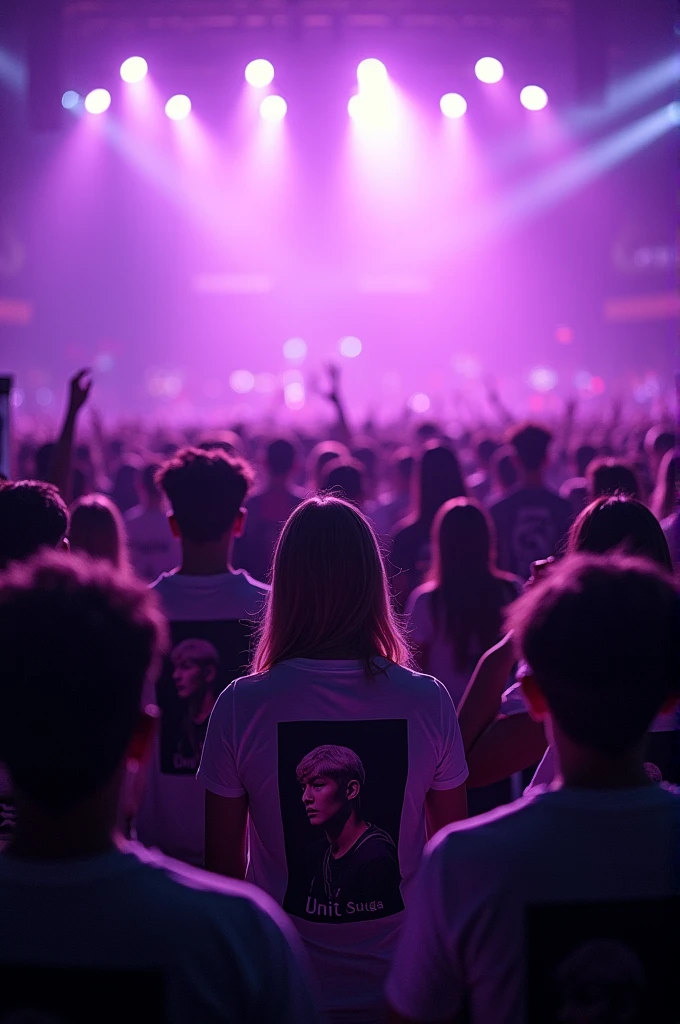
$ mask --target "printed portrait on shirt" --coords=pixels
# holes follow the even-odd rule
[[[131,1008],[134,1008],[134,1018],[149,1024],[160,1024],[166,1019],[165,1008],[166,998],[164,972],[158,969],[61,967],[11,964],[0,966],[0,1024],[93,1024],[113,1024],[130,1018]]]
[[[161,711],[159,751],[161,771],[166,774],[195,774],[199,765],[210,714],[219,694],[234,679],[246,672],[248,667],[250,626],[237,622],[175,622],[170,624],[172,644],[157,687],[157,700]]]
[[[351,923],[388,917],[404,909],[398,851],[399,828],[408,766],[406,721],[395,721],[279,723],[279,785],[289,876],[284,908],[292,915],[316,922]]]
[[[677,987],[673,979],[680,951],[677,923],[680,912],[680,898],[665,900],[643,900],[529,907],[527,913],[527,1024],[649,1024],[670,1024],[677,1021]]]

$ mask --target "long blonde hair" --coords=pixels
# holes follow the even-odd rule
[[[264,623],[254,660],[254,671],[265,671],[281,661],[302,657],[325,659],[343,647],[365,662],[369,671],[374,657],[381,656],[394,663],[411,665],[410,652],[392,608],[388,583],[376,537],[367,519],[350,503],[335,497],[313,497],[301,504],[290,516],[279,539],[274,556],[273,577]]]
[[[116,505],[107,497],[101,494],[90,494],[77,500],[70,508],[70,522],[69,539],[73,550],[82,552],[94,558],[106,560],[118,569],[124,571],[129,571],[130,567],[127,548],[125,526],[121,515]]]

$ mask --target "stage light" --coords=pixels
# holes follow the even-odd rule
[[[304,359],[307,353],[307,344],[302,338],[294,337],[286,341],[283,346],[283,352],[285,359],[293,361],[300,361]]]
[[[272,63],[265,59],[257,59],[250,62],[245,69],[245,80],[252,86],[256,88],[262,88],[267,86],[273,81],[275,72]]]
[[[493,57],[483,57],[476,62],[475,67],[475,74],[478,79],[486,84],[494,84],[498,82],[503,78],[504,70],[502,63],[497,59]]]
[[[191,101],[186,95],[178,94],[171,97],[165,105],[165,112],[168,118],[175,121],[183,120],[188,116],[191,110]]]
[[[375,58],[368,58],[361,61],[357,69],[357,80],[361,88],[369,88],[384,85],[387,81],[388,76],[386,67],[381,61]]]
[[[244,394],[253,390],[255,382],[255,377],[249,370],[236,370],[231,373],[229,380],[230,387],[237,393]]]
[[[295,410],[302,408],[305,402],[305,392],[304,385],[299,382],[294,382],[287,384],[284,388],[284,400],[289,409]]]
[[[99,114],[104,112],[109,108],[111,101],[111,94],[105,89],[101,88],[97,88],[88,93],[85,99],[85,109],[92,114]]]
[[[62,97],[61,103],[64,108],[70,110],[75,108],[79,101],[80,97],[76,91],[72,90],[67,90]]]
[[[281,96],[275,95],[271,95],[264,98],[260,105],[260,115],[264,121],[271,123],[280,122],[286,116],[287,110],[287,103]]]
[[[443,95],[440,101],[440,108],[445,117],[452,119],[456,119],[462,117],[465,113],[467,109],[467,103],[463,96],[457,93],[448,93]]]
[[[148,71],[148,65],[144,57],[134,56],[125,60],[120,67],[120,75],[123,81],[130,84],[134,84],[143,80]]]
[[[538,111],[544,108],[548,102],[548,97],[546,91],[539,86],[529,85],[523,88],[520,93],[520,101],[525,108],[531,111]]]
[[[356,337],[352,336],[348,336],[341,339],[339,343],[339,348],[341,355],[347,358],[355,358],[360,355],[362,348],[362,342]]]
[[[532,369],[529,375],[529,382],[531,387],[536,391],[542,393],[546,393],[552,390],[556,387],[558,380],[557,374],[554,370],[544,367],[537,367]]]
[[[415,393],[409,399],[408,404],[412,411],[419,413],[423,413],[430,409],[431,404],[430,399],[425,393]]]

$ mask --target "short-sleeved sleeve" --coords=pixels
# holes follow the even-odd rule
[[[431,591],[419,588],[410,595],[406,608],[406,613],[408,617],[408,625],[410,637],[415,644],[423,646],[431,644],[434,638],[434,633],[430,608],[431,602]]]
[[[405,1018],[421,1021],[442,1021],[452,1019],[462,1010],[464,990],[463,972],[444,918],[444,908],[447,904],[443,888],[440,848],[427,847],[411,895],[400,940],[386,987],[387,999],[392,1008]]]
[[[235,683],[231,683],[220,695],[211,713],[197,776],[198,781],[208,790],[220,796],[232,798],[243,796],[246,791],[238,775],[234,711]]]
[[[440,691],[441,713],[440,747],[437,768],[430,788],[436,790],[443,791],[455,788],[464,783],[468,776],[468,770],[462,738],[455,709],[450,695],[442,683],[437,682]]]

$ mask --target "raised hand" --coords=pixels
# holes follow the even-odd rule
[[[87,401],[92,385],[91,372],[88,367],[79,371],[70,379],[69,412],[71,415],[75,415]]]

